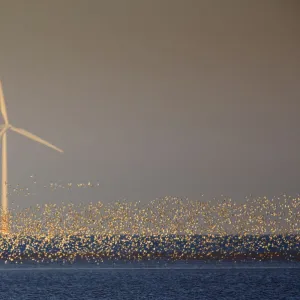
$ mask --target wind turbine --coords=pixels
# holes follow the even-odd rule
[[[0,82],[0,110],[4,121],[4,125],[0,125],[0,137],[2,141],[2,181],[1,185],[2,189],[1,199],[2,211],[2,233],[9,233],[8,222],[8,197],[7,186],[8,188],[7,179],[7,130],[11,130],[28,138],[51,148],[59,152],[63,152],[62,150],[46,141],[31,133],[23,129],[14,127],[10,124],[8,119],[5,101],[1,81]]]

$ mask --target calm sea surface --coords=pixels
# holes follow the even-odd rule
[[[218,265],[214,264],[175,264],[167,266],[161,266],[137,264],[130,267],[126,265],[110,265],[90,266],[85,264],[68,266],[29,266],[15,267],[2,265],[0,269],[0,299],[128,299],[249,299],[273,299],[300,300],[300,264],[258,264],[258,263],[239,265],[231,263]]]

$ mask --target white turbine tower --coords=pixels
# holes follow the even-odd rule
[[[23,129],[14,127],[9,123],[7,114],[2,85],[0,80],[0,110],[4,121],[4,125],[0,125],[0,136],[2,140],[2,185],[1,183],[2,188],[1,192],[2,218],[1,227],[2,233],[8,233],[9,230],[8,225],[8,197],[7,186],[8,188],[7,179],[7,130],[11,130],[33,140],[60,152],[64,152],[55,146],[33,134]]]

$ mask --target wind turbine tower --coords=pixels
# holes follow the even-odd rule
[[[1,81],[0,82],[0,110],[5,124],[0,125],[0,134],[2,150],[2,167],[1,190],[1,207],[2,209],[1,230],[3,234],[9,234],[8,203],[8,191],[7,170],[7,131],[11,130],[30,139],[40,143],[53,149],[59,152],[64,152],[55,146],[33,134],[23,129],[14,127],[10,124],[8,119],[5,101]]]

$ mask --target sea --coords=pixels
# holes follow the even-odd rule
[[[244,263],[224,262],[220,263],[212,262],[207,263],[194,261],[190,262],[157,263],[156,261],[150,261],[146,263],[137,262],[133,263],[104,263],[100,264],[76,263],[68,265],[54,264],[38,264],[8,265],[0,264],[0,299],[47,299],[51,300],[78,299],[105,299],[112,300],[116,299],[130,300],[139,299],[172,300],[177,299],[181,300],[206,299],[265,299],[300,300],[300,262],[254,262]]]

